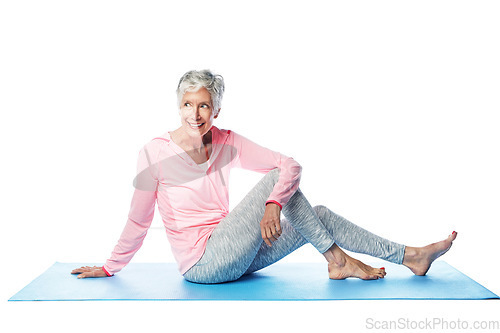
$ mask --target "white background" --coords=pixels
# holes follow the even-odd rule
[[[10,297],[56,262],[105,262],[116,242],[128,215],[137,155],[141,147],[151,139],[179,126],[175,92],[179,77],[188,70],[208,68],[224,76],[227,90],[216,126],[234,130],[260,144],[295,158],[303,167],[301,187],[313,205],[322,204],[371,231],[401,243],[417,246],[440,240],[456,229],[459,238],[443,259],[494,292],[500,295],[498,235],[500,192],[499,118],[500,58],[500,4],[495,1],[205,1],[2,1],[0,8],[0,84],[2,175],[1,208],[2,226],[0,290],[2,325],[16,325],[16,331],[41,328],[53,331],[195,331],[213,327],[243,331],[287,329],[311,331],[345,329],[364,331],[367,317],[383,320],[441,317],[447,320],[500,320],[497,301],[186,302],[6,302]],[[133,262],[174,262],[157,212],[152,228]],[[261,176],[235,170],[231,179],[232,208]],[[322,257],[309,244],[285,259],[289,261],[322,262]]]

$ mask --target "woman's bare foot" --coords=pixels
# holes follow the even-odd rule
[[[433,261],[448,251],[452,245],[452,243],[455,239],[457,237],[457,233],[455,231],[450,235],[445,240],[422,247],[406,247],[403,261],[403,265],[407,266],[414,274],[422,276],[426,274],[430,267]]]
[[[386,275],[385,269],[383,268],[378,269],[365,264],[360,261],[349,256],[344,252],[335,244],[327,251],[323,254],[328,262],[329,279],[345,279],[349,277],[356,277],[365,280],[370,280],[382,278]]]

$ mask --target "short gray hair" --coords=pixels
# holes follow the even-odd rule
[[[216,115],[221,107],[221,103],[224,91],[225,90],[223,77],[208,70],[203,70],[199,71],[193,70],[184,74],[181,78],[178,85],[177,92],[178,105],[180,106],[183,95],[188,91],[196,91],[203,87],[210,93],[212,102],[213,109]]]

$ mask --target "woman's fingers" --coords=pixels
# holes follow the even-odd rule
[[[86,267],[79,267],[81,268],[77,268],[72,271],[71,274],[77,274],[85,272],[87,270]]]
[[[281,235],[281,229],[278,230],[276,227],[266,227],[261,230],[262,237],[266,244],[270,246],[272,246],[272,244],[271,242],[277,241],[279,236]]]
[[[80,274],[76,277],[79,278],[100,277],[105,277],[107,276],[102,267],[95,266],[91,267],[89,266],[85,266],[80,268],[75,269],[70,273],[73,274]]]
[[[72,274],[87,272],[93,269],[93,267],[87,266],[82,266],[82,267],[75,269],[72,271]]]
[[[77,278],[90,278],[105,277],[107,276],[103,270],[101,269],[103,268],[96,268],[89,271],[83,273],[77,276]]]
[[[268,237],[272,242],[276,241],[279,236],[275,229],[273,228],[269,228],[268,231]]]
[[[87,273],[84,273],[80,274],[76,277],[80,279],[83,278],[87,278],[87,276],[88,278]]]
[[[104,275],[100,275],[98,269],[92,269],[77,276],[77,278],[88,278],[101,277]]]
[[[268,232],[268,228],[261,228],[261,235],[264,241],[268,246],[272,246],[270,241],[269,239]]]
[[[278,221],[275,226],[276,234],[277,232],[278,237],[281,236],[282,231],[281,228],[280,222]]]
[[[261,234],[264,241],[268,246],[272,246],[271,241],[273,241],[275,240],[273,236],[272,237],[272,232],[270,228],[268,227],[262,227],[261,230]]]

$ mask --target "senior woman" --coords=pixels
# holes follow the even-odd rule
[[[375,235],[352,223],[323,206],[311,206],[299,187],[301,166],[292,158],[265,148],[232,131],[218,128],[212,124],[220,114],[224,85],[223,78],[207,70],[186,72],[180,80],[177,91],[181,122],[180,127],[150,141],[140,150],[134,192],[127,222],[119,240],[110,257],[102,267],[82,267],[71,271],[80,278],[112,276],[123,268],[140,248],[152,221],[156,201],[163,221],[170,244],[180,272],[189,281],[199,283],[218,283],[236,280],[242,276],[261,269],[278,261],[306,243],[310,243],[325,257],[330,279],[341,279],[352,277],[363,279],[377,279],[386,276],[385,269],[371,267],[347,255],[341,248],[369,255],[406,266],[416,275],[425,275],[433,261],[448,250],[457,235],[455,231],[442,241],[422,247],[405,246]],[[233,166],[266,174],[233,210],[229,212],[228,189],[229,173]]]

